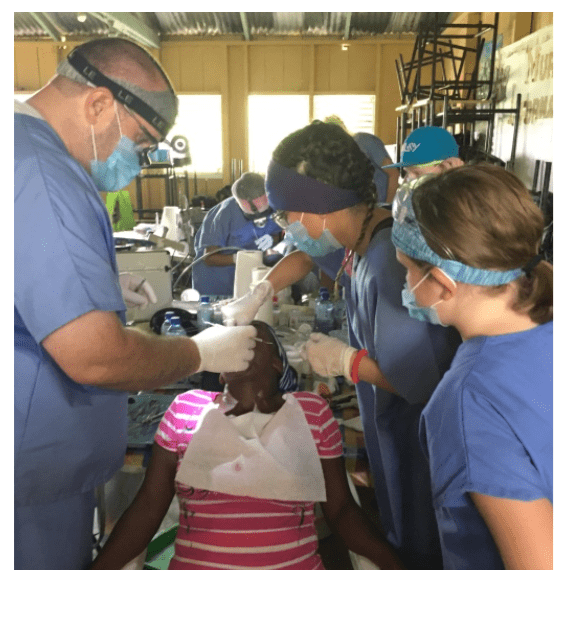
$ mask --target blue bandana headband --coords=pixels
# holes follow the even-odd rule
[[[449,276],[455,280],[465,283],[484,286],[496,286],[508,283],[522,276],[524,272],[522,268],[504,271],[475,268],[456,261],[442,258],[429,247],[425,240],[415,216],[412,204],[412,197],[413,191],[419,184],[434,176],[426,175],[411,182],[403,184],[398,190],[393,201],[392,212],[394,220],[391,235],[392,242],[402,252],[412,258],[422,260],[440,268]]]
[[[363,198],[354,191],[340,188],[327,184],[283,166],[272,159],[269,163],[265,180],[265,185],[269,204],[273,210],[278,210],[324,214],[351,207],[361,202]]]
[[[283,364],[283,371],[278,382],[278,388],[281,393],[287,393],[299,390],[296,371],[289,365],[288,358],[285,351],[280,342],[272,326],[266,325],[273,338],[274,341],[278,349],[278,354]]]

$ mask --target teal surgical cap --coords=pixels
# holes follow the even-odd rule
[[[397,190],[392,207],[392,214],[394,219],[391,237],[395,247],[405,254],[414,259],[421,260],[440,268],[449,276],[455,280],[465,283],[484,286],[496,286],[508,283],[520,277],[524,273],[521,268],[505,271],[475,268],[454,260],[442,258],[428,246],[414,212],[412,204],[412,196],[414,189],[425,181],[434,177],[433,175],[425,175],[413,181],[405,183]]]

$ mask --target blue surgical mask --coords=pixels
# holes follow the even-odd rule
[[[444,300],[440,300],[433,305],[428,307],[422,307],[418,306],[416,300],[414,292],[422,282],[426,280],[429,274],[427,274],[410,290],[407,283],[405,283],[402,293],[402,304],[408,311],[410,316],[418,320],[428,322],[435,325],[448,326],[441,321],[436,308],[434,308]]]
[[[321,257],[343,247],[325,226],[325,218],[324,221],[324,229],[322,234],[319,238],[315,239],[310,236],[306,228],[302,223],[301,219],[289,225],[286,229],[284,240],[286,243],[296,245],[298,249],[313,257]]]
[[[93,126],[91,128],[95,159],[90,162],[91,176],[97,188],[101,191],[108,191],[112,192],[121,190],[129,184],[141,171],[139,157],[135,143],[126,136],[122,135],[120,123],[120,119],[118,119],[119,129],[121,137],[112,153],[104,162],[98,161]]]

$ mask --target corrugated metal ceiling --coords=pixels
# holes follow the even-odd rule
[[[433,27],[437,19],[438,24],[451,21],[452,14],[440,12],[405,12],[401,13],[379,12],[329,12],[207,12],[203,13],[193,12],[95,13],[84,12],[85,19],[82,23],[77,19],[81,12],[52,12],[34,13],[14,12],[14,39],[60,39],[84,38],[120,34],[156,43],[165,37],[240,37],[248,39],[289,36],[343,38],[372,37],[403,34],[416,34],[420,28]]]

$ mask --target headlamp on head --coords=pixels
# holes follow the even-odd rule
[[[76,82],[105,87],[110,90],[114,98],[126,107],[140,116],[157,130],[164,139],[174,123],[178,108],[177,98],[171,84],[168,91],[147,91],[121,78],[112,78],[104,74],[91,64],[75,49],[69,55],[57,68],[57,74],[61,75]]]

